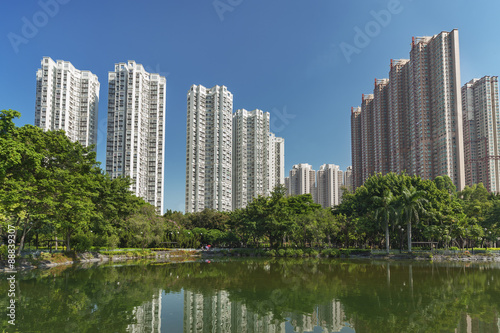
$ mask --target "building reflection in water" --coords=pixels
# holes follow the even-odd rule
[[[146,302],[143,304],[134,308],[133,315],[135,319],[133,324],[128,325],[127,332],[134,333],[161,333],[161,314],[162,294],[162,290],[160,290],[155,294],[153,295],[151,301]]]
[[[285,333],[285,322],[280,322],[273,319],[273,315],[269,313],[262,315],[254,313],[246,307],[244,303],[230,301],[228,292],[221,290],[210,296],[205,295],[188,291],[184,291],[184,333],[202,333],[209,332],[232,333],[249,333],[253,332],[274,333]],[[344,313],[339,302],[334,301],[324,305],[318,306],[312,314],[285,313],[283,317],[287,317],[295,332],[312,332],[316,326],[320,326],[324,332],[339,332],[344,326]]]
[[[255,313],[250,310],[242,302],[232,302],[227,291],[221,290],[209,295],[184,290],[184,317],[175,319],[183,322],[183,333],[254,333],[286,333],[286,321],[275,321],[271,312],[264,315]],[[352,333],[358,325],[363,328],[362,323],[348,324],[340,301],[334,300],[328,303],[317,306],[311,314],[298,313],[283,313],[294,332],[299,333],[313,332],[317,326],[325,333],[339,332],[345,327],[349,327]],[[134,333],[154,333],[169,332],[168,326],[161,330],[162,290],[158,290],[149,301],[133,309],[134,323],[127,326],[127,332]],[[494,323],[486,323],[470,316],[466,313],[461,313],[455,333],[500,332],[500,320],[497,314]]]

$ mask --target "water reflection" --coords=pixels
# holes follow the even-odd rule
[[[200,333],[209,332],[229,333],[238,332],[445,332],[465,333],[486,332],[500,332],[499,312],[500,306],[500,269],[498,264],[474,265],[461,263],[447,264],[297,259],[263,259],[175,264],[167,263],[149,263],[127,266],[104,266],[85,269],[71,268],[29,272],[18,281],[19,304],[16,325],[19,332],[170,332]],[[6,295],[6,284],[0,284],[0,294]],[[7,300],[4,296],[0,301],[0,307],[5,308]],[[3,320],[0,329],[10,329]]]
[[[231,302],[229,292],[225,291],[220,291],[211,295],[206,295],[185,291],[184,294],[184,332],[196,333],[201,332],[225,332],[229,333],[254,332],[287,333],[285,321],[276,320],[271,312],[264,314],[259,314],[249,310],[243,302]],[[340,302],[336,301],[331,302],[317,306],[313,313],[309,314],[293,313],[287,313],[288,321],[293,328],[293,332],[312,332],[315,327],[321,327],[323,332],[339,332],[344,326],[344,314]]]

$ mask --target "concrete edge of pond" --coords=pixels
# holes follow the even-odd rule
[[[35,269],[46,269],[60,266],[64,266],[77,264],[92,263],[118,262],[125,261],[147,259],[170,259],[173,261],[177,261],[181,258],[194,257],[199,257],[201,251],[192,249],[177,249],[179,250],[167,251],[155,251],[153,255],[138,256],[116,255],[107,255],[96,252],[90,252],[78,253],[70,260],[68,256],[63,256],[63,261],[57,260],[58,261],[50,260],[23,258],[16,258],[16,271],[25,271]],[[7,273],[12,271],[9,267],[8,260],[0,260],[0,273]]]
[[[73,260],[56,261],[46,260],[37,260],[26,258],[16,258],[16,270],[23,271],[35,269],[46,269],[60,266],[89,263],[97,263],[116,262],[145,259],[161,259],[177,261],[182,258],[192,258],[196,257],[200,258],[227,257],[252,257],[275,258],[288,258],[286,257],[268,257],[260,255],[255,256],[250,254],[242,255],[243,254],[229,255],[225,254],[219,251],[206,251],[191,249],[181,249],[172,251],[157,251],[154,255],[144,256],[110,255],[106,255],[96,252],[77,253]],[[455,254],[415,253],[413,254],[404,253],[400,254],[377,254],[340,256],[340,259],[372,259],[392,261],[435,261],[439,262],[448,261],[479,262],[500,262],[500,254],[495,253],[465,254]],[[7,260],[0,260],[0,273],[6,273],[10,272]],[[318,256],[316,258],[325,258]]]

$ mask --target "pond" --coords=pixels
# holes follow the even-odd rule
[[[398,332],[499,332],[500,288],[500,266],[496,264],[446,263],[319,259],[257,259],[238,259],[202,260],[184,263],[152,262],[113,264],[89,267],[58,267],[48,270],[35,270],[17,274],[16,297],[16,329],[20,332],[218,332]],[[8,302],[6,284],[2,282],[0,302],[1,309],[6,309]],[[3,313],[1,329],[15,333]]]

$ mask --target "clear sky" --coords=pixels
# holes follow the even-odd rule
[[[97,156],[103,167],[105,163],[108,72],[114,70],[114,63],[133,60],[144,65],[149,72],[158,72],[167,77],[165,209],[184,210],[185,179],[186,94],[192,83],[207,86],[224,85],[234,94],[234,110],[241,108],[251,110],[258,108],[271,113],[272,129],[277,135],[285,138],[285,170],[287,174],[293,164],[309,163],[317,170],[321,164],[330,163],[339,165],[343,171],[351,164],[350,137],[350,107],[360,105],[361,93],[372,93],[374,79],[388,77],[390,59],[408,58],[412,36],[427,36],[454,29],[459,29],[462,84],[475,77],[500,74],[500,42],[499,25],[500,1],[418,0],[313,0],[162,0],[136,1],[56,0],[26,1],[1,0],[0,8],[0,109],[15,109],[23,114],[17,125],[34,124],[36,71],[43,56],[70,61],[79,70],[89,70],[97,75],[101,84]]]

